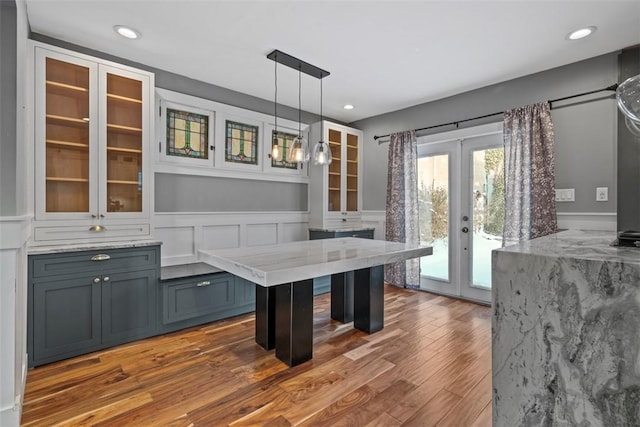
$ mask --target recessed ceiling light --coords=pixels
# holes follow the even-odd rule
[[[354,109],[354,106],[350,104],[345,104],[343,108],[346,110],[350,110]]]
[[[567,35],[567,38],[571,40],[576,40],[584,38],[590,35],[594,32],[595,32],[596,28],[595,26],[591,26],[587,27],[581,28],[571,32]]]
[[[140,38],[140,33],[136,30],[132,28],[125,26],[121,25],[117,25],[113,27],[116,32],[120,35],[126,38],[131,39],[136,39]]]

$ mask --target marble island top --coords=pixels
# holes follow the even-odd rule
[[[216,250],[200,250],[198,254],[199,260],[255,283],[267,287],[342,272],[366,268],[432,254],[432,248],[423,246],[377,240],[350,238],[325,239],[295,242],[273,245]]]
[[[577,259],[631,263],[640,264],[640,248],[610,246],[617,236],[615,232],[603,231],[567,230],[552,235],[546,236],[498,249],[495,251],[553,257],[573,258]]]

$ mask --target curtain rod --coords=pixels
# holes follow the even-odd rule
[[[442,124],[435,125],[414,129],[415,132],[453,125],[457,128],[460,123],[477,120],[494,116],[504,114],[504,111],[494,113],[475,117],[451,122]],[[607,91],[616,91],[618,84],[616,83],[605,88],[594,90],[573,95],[555,99],[546,101],[552,103],[565,100],[587,95],[600,92]],[[380,136],[374,135],[373,139],[375,141],[381,138],[389,137],[390,134]],[[379,143],[386,142],[388,141],[382,141]]]

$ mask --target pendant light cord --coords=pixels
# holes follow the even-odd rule
[[[301,130],[301,68],[299,68],[299,138],[302,139]]]
[[[277,137],[277,96],[278,92],[277,77],[277,64],[278,64],[277,60],[275,61],[274,62],[274,79],[275,85],[274,106],[275,127],[276,139]]]

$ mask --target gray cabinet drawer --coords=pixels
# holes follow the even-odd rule
[[[163,325],[203,316],[228,309],[233,307],[236,303],[235,276],[224,273],[219,274],[193,277],[186,279],[161,282],[162,304],[162,319]]]
[[[111,272],[140,270],[154,268],[158,265],[158,249],[154,247],[147,248],[113,249],[98,251],[87,251],[33,256],[31,274],[34,279],[45,278],[55,276],[84,274],[85,273],[94,274],[99,271],[107,271]]]

